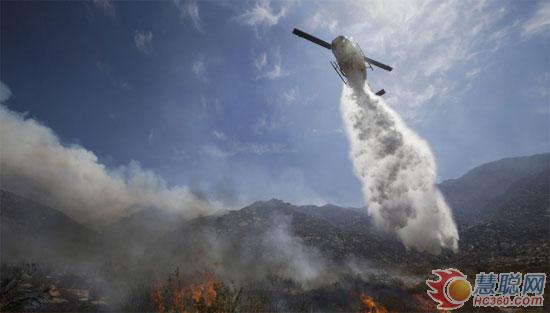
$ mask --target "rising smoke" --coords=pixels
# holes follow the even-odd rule
[[[65,146],[51,129],[35,120],[12,111],[0,104],[0,188],[10,191],[55,208],[83,223],[95,226],[107,223],[138,210],[149,207],[155,207],[179,213],[188,218],[213,212],[213,207],[206,201],[198,198],[185,186],[168,187],[162,179],[151,171],[143,169],[137,162],[111,169],[100,163],[94,153],[78,145]],[[1,100],[8,99],[9,95]]]
[[[423,251],[439,254],[442,247],[458,251],[458,233],[450,209],[442,195],[435,185],[436,177],[436,164],[428,144],[409,129],[397,114],[365,84],[364,88],[352,88],[345,86],[341,97],[341,110],[346,130],[351,146],[350,156],[352,160],[355,174],[362,181],[364,196],[368,206],[368,211],[378,225],[385,229],[394,231],[406,247],[410,247]]]

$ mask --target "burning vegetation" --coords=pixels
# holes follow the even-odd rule
[[[2,244],[0,274],[0,311],[15,312],[327,312],[437,312],[437,303],[427,296],[425,279],[432,269],[458,263],[464,272],[472,276],[484,268],[504,272],[515,266],[523,272],[544,272],[547,267],[548,243],[540,234],[548,231],[548,220],[535,217],[544,215],[546,207],[541,205],[548,197],[548,155],[521,165],[526,168],[542,168],[537,176],[518,176],[514,181],[516,187],[498,188],[512,190],[509,194],[494,196],[505,201],[497,207],[487,207],[488,213],[478,222],[461,221],[461,229],[469,229],[463,236],[463,247],[457,254],[447,251],[436,257],[412,250],[407,251],[397,239],[378,232],[365,212],[333,206],[296,206],[277,200],[255,203],[240,210],[189,220],[177,220],[159,210],[144,210],[95,233],[51,208],[6,191],[0,191],[2,232]],[[461,179],[441,190],[451,196],[457,190],[479,188]],[[466,191],[449,198],[458,205],[468,197]],[[482,198],[484,203],[494,201],[492,197]],[[503,217],[491,214],[500,209]],[[467,303],[463,309],[471,309],[471,303]],[[497,174],[489,171],[498,180],[502,180]],[[516,223],[508,224],[510,216]],[[482,179],[474,174],[475,181]],[[498,242],[505,237],[506,243]]]
[[[155,307],[156,313],[185,313],[218,312],[235,312],[240,295],[240,292],[226,285],[209,272],[204,272],[201,276],[191,278],[183,277],[178,270],[169,277],[166,284],[156,283],[151,294]]]
[[[361,302],[362,306],[361,313],[388,313],[389,311],[383,306],[375,301],[372,297],[365,293],[362,293],[360,297]]]

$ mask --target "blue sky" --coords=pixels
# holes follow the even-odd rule
[[[66,146],[77,144],[92,152],[110,169],[136,161],[163,179],[168,186],[185,185],[195,192],[234,207],[257,200],[278,198],[297,203],[331,203],[362,206],[361,184],[353,174],[339,108],[342,83],[329,65],[332,53],[290,34],[294,26],[330,41],[340,33],[354,38],[368,56],[396,68],[390,73],[379,70],[368,73],[372,89],[386,88],[385,100],[429,143],[438,162],[440,180],[455,178],[481,163],[509,156],[526,155],[550,151],[550,3],[543,1],[267,1],[203,1],[121,2],[104,0],[91,2],[1,2],[1,82],[11,95],[4,103],[7,108],[44,123]]]

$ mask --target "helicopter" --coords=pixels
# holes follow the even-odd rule
[[[310,41],[332,51],[337,61],[330,61],[330,63],[338,75],[345,84],[361,88],[364,84],[367,78],[367,68],[373,69],[372,65],[387,71],[392,71],[392,67],[365,56],[359,45],[346,36],[338,36],[330,43],[302,31],[294,27],[292,34]],[[385,94],[385,90],[381,89],[374,94],[381,96]]]

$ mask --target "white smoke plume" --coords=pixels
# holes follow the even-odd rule
[[[12,111],[0,103],[0,188],[13,192],[58,209],[78,221],[89,225],[96,226],[109,222],[140,209],[148,207],[155,207],[181,213],[185,218],[213,212],[213,206],[203,200],[199,199],[185,186],[168,187],[162,179],[151,171],[142,169],[138,162],[133,161],[128,165],[110,169],[100,163],[94,153],[78,145],[65,146],[51,129],[35,120]]]
[[[351,147],[350,156],[353,163],[355,175],[362,181],[364,196],[367,203],[369,213],[378,225],[388,230],[394,231],[406,247],[410,247],[423,251],[439,254],[442,248],[447,248],[457,252],[459,236],[450,209],[442,195],[435,185],[436,177],[436,164],[428,144],[406,126],[399,116],[385,104],[384,100],[374,94],[366,83],[364,88],[352,88],[345,86],[341,97],[341,111]]]
[[[291,229],[291,219],[282,216],[280,217],[274,217],[274,226],[268,230],[265,236],[263,244],[269,249],[268,258],[271,266],[275,268],[279,267],[278,275],[290,279],[301,282],[303,285],[314,284],[317,280],[321,280],[327,276],[327,267],[326,262],[320,252],[315,248],[304,245],[301,239],[293,235]]]

